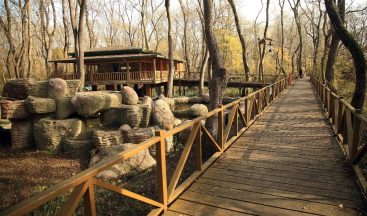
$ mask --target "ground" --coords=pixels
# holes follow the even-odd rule
[[[30,150],[23,152],[10,151],[8,147],[1,147],[0,150],[0,170],[0,211],[25,199],[36,193],[42,191],[52,185],[66,179],[79,172],[86,167],[86,163],[82,164],[80,159],[73,159],[65,155],[51,155],[47,153]]]

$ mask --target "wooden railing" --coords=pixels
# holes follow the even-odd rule
[[[360,184],[365,192],[367,192],[367,187],[366,178],[363,174],[362,170],[367,168],[366,154],[367,148],[367,119],[361,112],[361,110],[357,110],[340,97],[333,92],[324,84],[314,77],[310,77],[315,90],[319,97],[326,115],[329,119],[335,133],[344,151],[358,178]]]
[[[199,80],[200,78],[200,73],[198,72],[194,72],[188,73],[185,71],[175,71],[174,76],[175,79],[190,80]],[[245,82],[246,78],[244,73],[231,73],[229,76],[229,81],[232,82]],[[284,78],[283,74],[278,76],[274,75],[264,75],[264,82],[267,83],[273,83],[279,80]],[[252,82],[256,81],[258,78],[258,74],[248,74],[249,82],[251,81]]]
[[[222,105],[206,114],[169,131],[157,131],[156,136],[146,141],[136,145],[136,148],[122,152],[64,181],[47,190],[40,193],[11,207],[0,214],[11,215],[22,215],[33,211],[46,203],[55,199],[62,194],[72,189],[72,191],[58,213],[60,215],[72,215],[82,199],[85,215],[96,215],[95,192],[94,186],[98,186],[156,207],[149,215],[157,215],[166,210],[169,203],[171,203],[201,175],[243,132],[245,132],[253,123],[282,92],[288,85],[288,79],[283,79],[271,85],[270,85],[226,105]],[[157,200],[146,197],[95,178],[99,173],[155,145],[156,152],[155,157],[157,162],[156,166],[157,192]],[[191,131],[174,170],[171,178],[168,183],[167,175],[165,139],[180,133],[188,129]],[[183,171],[192,150],[195,155],[195,170],[190,176],[183,180]],[[211,134],[202,121],[210,118],[218,118],[218,128],[216,135]],[[205,139],[216,152],[205,162],[202,154],[203,144],[202,139]]]
[[[155,75],[153,71],[131,71],[129,72],[111,72],[97,73],[91,74],[89,73],[85,75],[85,81],[89,82],[98,81],[117,81],[138,82],[152,82],[156,80],[167,80],[168,75],[163,71],[156,71]],[[81,75],[77,74],[68,74],[64,75],[57,76],[64,79],[79,79]]]

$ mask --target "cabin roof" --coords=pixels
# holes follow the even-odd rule
[[[141,48],[131,48],[111,47],[106,48],[100,48],[89,50],[84,51],[84,59],[85,63],[103,62],[120,61],[126,59],[139,59],[150,58],[169,59],[162,54],[158,52],[153,51],[145,50]],[[75,63],[75,52],[71,52],[67,54],[71,57],[65,59],[61,59],[53,60],[50,62],[67,63]],[[179,62],[185,62],[179,59],[174,59],[174,61]]]

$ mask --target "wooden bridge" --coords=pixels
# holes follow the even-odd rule
[[[14,206],[2,213],[6,215],[20,215],[31,211],[71,189],[74,189],[58,214],[71,216],[82,198],[85,215],[96,215],[95,191],[94,187],[98,186],[141,201],[156,207],[149,215],[330,215],[366,215],[366,203],[362,192],[366,192],[366,182],[363,174],[366,162],[365,155],[367,148],[366,134],[367,120],[356,110],[316,80],[312,79],[314,92],[310,81],[301,80],[290,86],[285,78],[274,84],[261,89],[247,96],[210,112],[206,115],[169,131],[161,131],[153,138],[138,145],[135,149],[120,153],[112,158],[76,175],[52,188]],[[157,164],[156,172],[157,180],[157,198],[146,197],[95,178],[97,174],[119,162],[127,159],[150,147],[155,147]],[[165,143],[165,138],[179,133],[191,127],[191,132],[172,175],[167,178]],[[219,127],[216,140],[201,122],[211,117],[218,118]],[[182,175],[191,151],[194,153],[194,162],[195,170],[187,178]],[[202,150],[207,142],[216,151],[207,160],[202,154]]]

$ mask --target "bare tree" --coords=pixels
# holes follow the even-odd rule
[[[173,56],[173,43],[171,31],[172,25],[171,21],[170,6],[170,0],[165,0],[165,6],[167,15],[168,25],[168,36],[167,34],[168,40],[168,52],[169,64],[168,85],[167,83],[168,89],[167,87],[168,92],[167,93],[167,97],[172,98],[173,96],[173,77],[174,73]]]
[[[2,16],[0,16],[0,22],[1,26],[3,29],[9,46],[9,50],[8,52],[6,65],[9,77],[9,78],[13,78],[14,77],[18,78],[20,77],[19,72],[19,68],[18,64],[19,60],[18,54],[17,54],[13,36],[13,14],[10,8],[8,0],[4,0],[4,5],[6,16],[6,20],[5,22]]]
[[[31,3],[30,5],[31,0],[27,0],[26,2],[26,6],[28,21],[27,35],[28,41],[28,48],[27,52],[28,56],[28,66],[27,77],[32,77],[33,75],[33,56],[32,52],[33,46],[33,41],[32,20],[32,16]]]
[[[74,40],[74,48],[75,56],[77,67],[77,72],[79,73],[80,77],[80,90],[83,90],[85,81],[84,57],[83,43],[83,39],[84,35],[83,33],[85,16],[85,12],[86,8],[87,0],[80,0],[76,5],[74,1],[75,0],[68,0],[69,2],[70,18],[73,32]],[[79,18],[77,24],[77,14],[79,14]],[[78,7],[79,9],[79,13],[78,12]]]
[[[228,80],[228,76],[227,71],[224,67],[219,54],[219,50],[218,46],[213,30],[213,0],[207,0],[203,1],[205,30],[205,34],[206,42],[210,55],[210,60],[211,58],[213,72],[212,77],[209,82],[210,107],[210,111],[216,109],[222,102],[223,97],[227,84]],[[217,130],[218,126],[218,122],[215,118],[211,118],[206,122],[209,128],[214,135]]]
[[[237,12],[236,7],[233,0],[228,0],[233,12],[235,21],[237,33],[240,40],[242,51],[242,59],[245,75],[245,80],[248,81],[248,74],[251,72],[247,63],[246,50],[246,43],[244,37],[243,37],[241,28],[238,15]]]
[[[69,51],[70,43],[69,27],[69,23],[67,17],[67,0],[62,0],[62,14],[63,20],[64,38],[64,48],[63,46],[64,57],[67,57]]]
[[[289,0],[288,1],[288,2],[293,12],[295,23],[296,21],[297,30],[299,38],[299,46],[297,62],[297,69],[299,72],[302,68],[302,62],[303,44],[303,39],[301,23],[300,15],[299,14],[300,0],[292,0],[292,2]]]
[[[328,52],[330,45],[331,30],[328,26],[327,12],[325,10],[324,15],[323,26],[322,28],[324,40],[324,45],[323,54],[321,58],[321,77],[324,83],[326,82],[325,71],[325,61],[328,54]]]
[[[54,1],[52,0],[49,1],[50,5],[48,5],[46,5],[44,0],[39,0],[39,14],[41,22],[41,35],[44,52],[44,58],[46,70],[48,77],[51,73],[51,66],[49,62],[51,60],[53,47],[52,47],[57,27],[56,20],[56,10]],[[53,13],[52,14],[52,19],[51,21],[50,13]],[[49,22],[53,21],[53,23],[52,24]],[[52,11],[50,12],[50,6]]]
[[[285,77],[286,75],[286,73],[284,69],[284,37],[284,12],[285,0],[279,0],[279,4],[281,11],[280,9],[281,27],[281,56],[280,65],[280,69],[284,75]]]
[[[317,66],[318,52],[319,47],[320,43],[320,30],[323,13],[321,9],[321,2],[317,0],[317,6],[315,6],[313,2],[305,5],[307,9],[302,9],[309,22],[309,27],[305,26],[305,30],[308,36],[312,39],[313,51],[313,60],[312,69],[313,73],[316,73]],[[317,13],[315,12],[316,8],[318,8]],[[312,8],[310,8],[310,4]]]
[[[134,18],[134,11],[132,10],[133,6],[130,4],[133,4],[129,1],[126,2],[123,3],[125,4],[119,4],[119,11],[120,17],[122,20],[123,24],[122,24],[124,32],[127,34],[130,48],[135,46],[135,37],[137,33],[138,29],[138,26],[134,26],[133,20]]]
[[[261,51],[260,45],[259,47],[260,55],[259,68],[259,72],[261,79],[262,82],[264,82],[264,71],[263,62],[266,50],[266,44],[267,34],[269,23],[269,8],[270,0],[267,0],[266,7],[266,21],[263,35],[263,39],[259,40],[259,45],[262,44],[263,46]]]
[[[332,0],[325,0],[325,4],[327,12],[333,27],[335,33],[338,37],[343,43],[343,44],[348,50],[352,56],[354,62],[355,72],[355,79],[356,81],[355,88],[351,104],[353,106],[357,109],[363,109],[364,105],[366,88],[366,74],[367,66],[366,61],[362,47],[358,43],[353,36],[352,36],[344,25],[343,18],[343,10],[339,10],[342,8],[345,8],[345,0],[338,0],[338,8]]]
[[[332,36],[328,54],[327,64],[326,65],[325,76],[327,85],[333,88],[334,76],[335,71],[334,67],[338,50],[339,46],[340,40],[337,35],[334,28],[332,28]],[[338,0],[338,8],[340,17],[343,23],[345,22],[345,5],[344,0]]]
[[[188,27],[188,16],[186,10],[186,8],[182,0],[179,0],[180,5],[183,17],[183,22],[184,20],[183,27],[183,41],[185,57],[186,65],[186,71],[189,75],[191,72],[191,67],[189,55],[188,46],[187,25]]]

